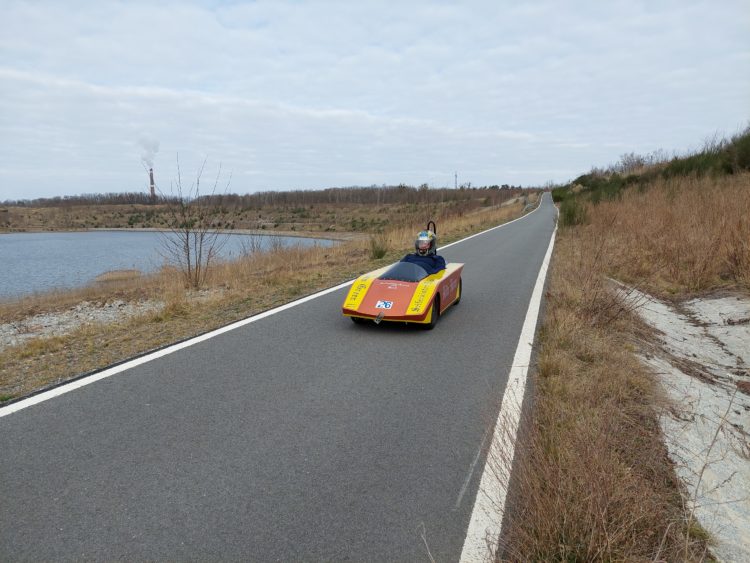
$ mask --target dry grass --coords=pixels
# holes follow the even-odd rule
[[[167,305],[159,312],[108,325],[88,325],[70,334],[52,339],[39,338],[0,352],[0,394],[5,400],[24,395],[41,387],[62,381],[78,374],[103,367],[163,345],[207,331],[355,277],[363,272],[392,262],[411,250],[415,233],[424,227],[423,218],[415,215],[395,228],[376,235],[384,251],[380,258],[372,258],[369,239],[359,239],[328,248],[277,248],[270,252],[253,253],[237,261],[214,264],[209,270],[205,288],[198,292],[187,289],[179,271],[167,268],[154,275],[134,277],[120,276],[115,280],[72,291],[33,296],[11,303],[0,303],[0,323],[16,320],[32,314],[66,309],[84,300],[101,303],[113,300],[160,299]],[[498,206],[436,219],[440,230],[439,242],[443,244],[519,216],[523,208],[519,205]]]
[[[139,270],[129,269],[124,270],[115,270],[102,273],[96,277],[95,281],[99,283],[109,283],[127,281],[140,278],[142,274]]]
[[[750,174],[721,177],[687,177],[658,180],[644,191],[626,190],[621,200],[603,202],[588,209],[589,223],[583,231],[597,237],[604,233],[610,233],[611,259],[608,274],[629,283],[644,286],[651,292],[663,296],[682,294],[731,285],[750,289]]]

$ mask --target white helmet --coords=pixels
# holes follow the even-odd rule
[[[419,232],[415,241],[415,249],[418,255],[425,256],[436,254],[437,244],[437,237],[431,230],[427,230]]]

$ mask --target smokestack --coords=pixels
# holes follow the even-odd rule
[[[150,186],[150,196],[152,201],[155,201],[155,186],[153,172],[153,168],[149,168]]]

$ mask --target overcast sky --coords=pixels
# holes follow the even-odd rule
[[[464,2],[282,2],[86,2],[0,1],[0,200],[84,193],[146,190],[142,159],[152,153],[158,185],[168,193],[178,154],[184,175],[192,175],[205,157],[212,175],[220,162],[234,192],[400,183],[448,186],[457,170],[460,183],[537,185],[568,180],[596,165],[607,165],[626,152],[693,149],[713,133],[733,134],[750,120],[750,2],[742,1]]]

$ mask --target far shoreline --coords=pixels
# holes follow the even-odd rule
[[[298,238],[311,238],[343,242],[367,238],[367,234],[354,232],[306,231],[272,230],[264,229],[238,229],[226,230],[222,229],[217,232],[224,235],[263,236],[274,236]],[[97,232],[157,232],[168,233],[173,231],[152,227],[129,228],[125,227],[102,227],[100,228],[72,229],[38,229],[12,230],[0,230],[0,235],[15,234],[58,233]]]

